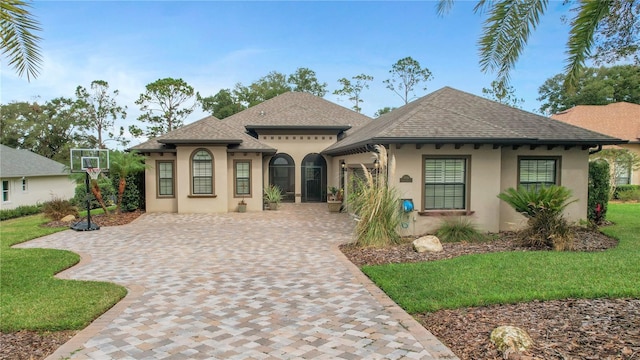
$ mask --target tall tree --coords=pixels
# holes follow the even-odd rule
[[[15,148],[26,149],[43,156],[67,164],[69,160],[69,150],[74,147],[95,147],[95,137],[87,137],[84,133],[85,124],[82,118],[74,106],[74,101],[67,98],[56,98],[42,104],[22,102],[15,102],[0,106],[0,143]]]
[[[603,105],[622,101],[640,104],[640,66],[634,65],[621,65],[620,66],[593,68],[586,68],[579,78],[575,91],[568,91],[563,85],[564,75],[558,74],[548,79],[539,87],[537,100],[542,102],[540,112],[546,114],[554,114],[565,110],[577,105]]]
[[[321,83],[319,82],[314,71],[310,69],[306,68],[298,68],[293,74],[289,75],[287,81],[292,86],[291,89],[292,91],[301,92],[307,92],[319,97],[324,97],[327,91],[327,82]]]
[[[26,1],[20,0],[2,0],[0,3],[0,34],[2,54],[8,58],[10,66],[16,70],[19,76],[26,74],[28,82],[29,80],[38,76],[42,62],[42,58],[38,43],[42,39],[35,33],[42,30],[39,23],[34,19],[29,10],[30,6]]]
[[[146,85],[146,92],[140,95],[139,99],[135,103],[140,106],[140,110],[145,113],[138,117],[139,121],[149,124],[145,131],[134,125],[132,125],[128,128],[132,135],[137,136],[145,135],[149,137],[156,137],[171,131],[182,126],[184,121],[194,110],[196,105],[194,88],[189,85],[182,79],[164,78]]]
[[[244,110],[245,108],[230,89],[221,89],[219,92],[212,96],[204,97],[197,96],[198,100],[201,104],[203,111],[207,112],[219,119],[223,119]]]
[[[76,90],[77,106],[87,120],[87,130],[96,132],[98,143],[98,147],[102,149],[106,148],[105,142],[108,140],[115,140],[126,146],[127,142],[124,138],[124,128],[121,127],[114,133],[116,120],[126,118],[126,107],[119,106],[114,98],[119,94],[119,90],[113,90],[110,94],[108,81],[100,80],[93,80],[90,85],[90,90],[78,85]],[[107,135],[109,139],[105,139],[103,135]]]
[[[363,101],[360,96],[361,92],[365,89],[369,89],[369,82],[373,81],[373,76],[363,74],[352,77],[353,82],[346,78],[342,78],[337,81],[342,85],[342,89],[338,89],[333,92],[334,95],[344,96],[348,96],[348,101],[353,101],[354,105],[352,109],[359,113],[361,112],[361,107],[359,106]]]
[[[122,202],[127,183],[126,180],[129,175],[138,173],[145,170],[144,156],[140,155],[135,152],[112,151],[110,154],[110,172],[118,175],[118,183],[116,213],[120,213],[122,210]]]
[[[409,101],[410,94],[413,94],[415,88],[420,83],[429,81],[432,77],[431,71],[427,68],[422,68],[419,62],[410,57],[406,57],[397,61],[389,72],[393,78],[382,81],[390,91],[391,90],[401,97],[406,105]],[[427,87],[425,86],[421,89],[426,91]]]
[[[565,78],[564,86],[571,90],[575,88],[587,58],[610,62],[631,57],[639,64],[640,39],[637,35],[640,31],[640,0],[617,0],[605,1],[581,0],[576,2],[564,2],[570,4],[576,4],[570,9],[575,15],[570,22],[569,39],[567,45],[567,63],[564,74]],[[539,24],[541,16],[546,12],[548,0],[499,0],[493,1],[479,0],[474,9],[475,13],[486,11],[488,14],[479,43],[480,47],[480,64],[482,71],[497,72],[497,81],[508,85],[509,76],[528,41],[531,33]],[[440,0],[438,7],[438,14],[445,14],[451,7],[454,0]],[[604,54],[598,57],[598,53]]]
[[[500,103],[517,108],[521,108],[520,104],[524,103],[524,99],[518,98],[515,94],[515,90],[512,86],[501,83],[497,81],[491,81],[491,88],[483,88],[482,92],[487,98]]]
[[[389,106],[382,108],[377,111],[374,115],[375,118],[377,118],[385,114],[390,112],[396,108],[394,107],[387,107]]]

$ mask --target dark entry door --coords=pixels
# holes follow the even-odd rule
[[[324,157],[316,153],[314,154],[308,154],[303,160],[301,169],[302,173],[302,202],[321,202],[326,201],[327,175],[327,165]]]
[[[305,181],[304,183],[305,187],[304,192],[305,196],[304,201],[309,202],[318,202],[323,201],[322,196],[322,187],[323,171],[322,167],[318,166],[306,166],[305,169]]]

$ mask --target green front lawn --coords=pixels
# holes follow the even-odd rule
[[[49,249],[11,249],[12,245],[67,229],[66,227],[58,228],[40,227],[47,221],[41,214],[0,222],[0,332],[9,332],[24,330],[67,330],[82,329],[126,295],[126,288],[110,283],[55,279],[53,275],[78,263],[80,257],[74,252]]]
[[[603,228],[604,233],[620,240],[619,246],[604,252],[557,252],[547,251],[513,252],[470,255],[447,260],[419,263],[366,266],[361,269],[397,303],[410,313],[432,312],[445,308],[456,308],[531,301],[572,298],[619,298],[623,297],[640,298],[640,219],[640,204],[609,204],[608,217],[615,225]]]

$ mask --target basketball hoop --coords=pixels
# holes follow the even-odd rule
[[[101,169],[99,168],[88,168],[87,167],[86,172],[92,180],[96,180],[101,172]]]

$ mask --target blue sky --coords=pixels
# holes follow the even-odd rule
[[[330,93],[338,87],[338,79],[364,73],[375,77],[369,89],[362,92],[362,112],[370,117],[381,107],[402,105],[401,98],[386,88],[382,81],[389,78],[389,68],[399,59],[410,56],[433,73],[434,79],[427,83],[427,91],[418,91],[418,96],[449,86],[482,96],[482,87],[489,87],[495,75],[482,73],[478,64],[477,42],[484,17],[473,13],[474,2],[458,0],[448,16],[437,16],[435,1],[392,2],[254,2],[82,1],[74,2],[34,1],[32,11],[43,27],[41,46],[44,54],[44,66],[38,79],[27,82],[26,78],[19,78],[2,62],[0,102],[46,100],[60,96],[73,97],[77,85],[88,87],[93,80],[106,80],[113,89],[119,89],[118,103],[128,106],[128,118],[121,126],[136,122],[140,112],[134,102],[144,90],[146,84],[165,77],[182,78],[205,96],[214,94],[223,88],[232,88],[237,81],[247,85],[274,70],[288,74],[303,66],[314,70],[320,80],[327,83],[329,92],[324,98],[346,107],[353,104]],[[568,26],[560,21],[562,15],[570,16],[569,7],[552,1],[537,31],[533,34],[512,75],[512,82],[517,96],[524,99],[523,109],[530,111],[539,108],[537,89],[545,80],[563,71]],[[205,116],[199,108],[188,118],[187,123]]]

